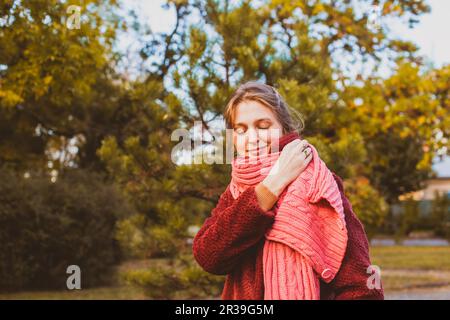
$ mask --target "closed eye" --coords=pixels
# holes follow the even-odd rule
[[[264,121],[264,122],[259,123],[258,127],[261,129],[267,129],[271,127],[272,123],[268,121]]]
[[[245,129],[242,127],[238,127],[234,128],[234,130],[237,134],[241,134],[245,133]]]

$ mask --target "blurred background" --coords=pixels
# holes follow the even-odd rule
[[[224,127],[222,112],[233,90],[244,81],[257,80],[276,86],[292,108],[301,113],[306,124],[302,135],[315,145],[328,167],[344,179],[345,190],[370,239],[372,263],[380,267],[386,299],[450,299],[450,41],[450,1],[442,0],[233,0],[127,0],[41,1],[0,0],[0,299],[219,299],[225,277],[205,273],[192,257],[192,239],[230,181],[230,164],[192,162],[196,159],[216,159]],[[171,139],[173,131],[180,128],[188,130],[193,148],[189,152],[171,153],[179,141]],[[68,267],[75,264],[81,271],[81,290],[68,290]]]

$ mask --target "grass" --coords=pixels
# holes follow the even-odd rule
[[[403,270],[397,273],[388,270],[384,272],[382,270],[382,278],[383,286],[384,290],[388,292],[391,291],[422,288],[433,288],[446,286],[450,286],[450,272],[438,273],[434,272],[430,273],[426,271],[416,271],[410,272],[406,270]]]
[[[385,291],[390,291],[423,288],[429,288],[446,286],[450,286],[450,247],[427,247],[385,246],[371,247],[370,252],[372,264],[380,266],[382,280]]]
[[[113,279],[114,285],[95,288],[90,288],[78,290],[52,291],[30,291],[10,293],[0,293],[0,300],[18,299],[21,300],[41,300],[45,299],[54,300],[138,300],[147,299],[144,294],[142,289],[124,284],[120,279],[119,273],[131,270],[142,269],[157,265],[160,266],[167,262],[165,259],[153,259],[149,260],[134,260],[125,262],[116,268],[116,272],[117,276]]]
[[[400,290],[422,288],[435,288],[445,286],[450,286],[450,247],[414,247],[394,246],[388,247],[377,246],[371,247],[370,252],[372,264],[380,266],[383,285],[385,292]],[[127,300],[146,299],[141,289],[117,283],[115,286],[68,291],[31,291],[16,293],[8,293],[0,294],[0,300],[13,299],[37,300],[42,299],[75,300],[79,299],[88,300],[101,300],[105,299],[118,300],[129,299]],[[167,262],[162,259],[132,261],[123,264],[117,269],[121,271],[143,269],[151,265],[163,265]]]
[[[424,270],[445,270],[450,271],[450,247],[410,247],[400,246],[384,247],[380,246],[378,247],[371,247],[370,252],[372,264],[377,265],[383,270],[386,269],[391,269],[395,270],[398,269],[415,270],[419,269]]]
[[[104,287],[88,289],[59,291],[31,291],[16,293],[8,293],[0,294],[0,300],[54,300],[137,300],[146,299],[141,290],[130,286],[115,286],[111,287]]]

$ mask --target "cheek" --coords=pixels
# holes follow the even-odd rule
[[[267,140],[269,143],[278,141],[281,138],[282,134],[282,130],[280,129],[270,129],[272,130],[268,130],[267,139]]]
[[[264,130],[260,131],[259,135],[259,139],[262,144],[268,144],[268,145],[275,141],[279,141],[278,140],[281,136],[280,130],[271,128],[272,129]]]
[[[233,134],[233,142],[236,149],[239,152],[245,151],[246,147],[246,140],[245,135],[241,135]]]

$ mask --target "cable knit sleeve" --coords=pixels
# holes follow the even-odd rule
[[[218,203],[194,238],[193,243],[193,253],[196,260],[203,269],[211,274],[224,275],[230,273],[239,262],[243,254],[263,237],[268,227],[273,223],[275,215],[275,211],[271,210],[264,210],[260,207],[256,193],[255,187],[248,187],[236,200],[232,196],[228,186],[225,191],[221,196]]]

